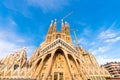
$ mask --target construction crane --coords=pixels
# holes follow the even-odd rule
[[[78,46],[79,46],[79,44],[76,34],[77,30],[73,29],[72,30],[74,34],[74,36]]]
[[[80,45],[78,41],[78,39],[76,35],[77,30],[73,29],[72,30],[74,34],[75,39],[78,47],[80,47]]]
[[[73,12],[72,10],[71,12],[64,16],[61,20],[57,21],[57,23],[61,22],[62,21],[63,23],[63,20],[70,16]]]
[[[72,30],[74,34],[75,39],[78,47],[81,48],[76,35],[77,30],[73,29]],[[73,12],[72,10],[71,12],[64,16],[61,20],[63,23],[63,20],[70,16]],[[60,22],[59,20],[58,22]]]
[[[72,11],[69,13],[60,20],[63,20],[69,16],[74,12]]]

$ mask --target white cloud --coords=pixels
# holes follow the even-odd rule
[[[78,24],[82,26],[86,26],[87,24],[83,22],[79,21]]]
[[[8,18],[10,25],[15,26],[17,26],[16,22],[9,18]]]
[[[0,3],[4,3],[2,4],[8,9],[21,14],[25,17],[30,18],[31,18],[32,14],[30,11],[31,6],[34,7],[40,8],[43,12],[54,12],[62,10],[65,6],[69,5],[69,0],[16,0],[12,1],[8,0],[5,0]]]
[[[95,55],[107,52],[110,48],[109,46],[101,46],[103,47],[99,47],[94,49],[90,49],[91,52]]]
[[[113,43],[119,41],[120,41],[120,37],[114,37],[116,38],[108,39],[104,42],[110,43]]]
[[[97,42],[92,42],[88,45],[94,46],[96,43]]]
[[[110,27],[106,30],[103,31],[102,29],[102,32],[98,35],[98,39],[101,40],[108,40],[106,39],[110,40],[108,39],[113,39],[119,36],[117,35],[120,35],[119,30],[120,29],[114,30],[114,29],[116,26],[116,21],[114,21]]]
[[[78,35],[78,40],[79,44],[84,45],[82,46],[87,46],[89,43],[89,41],[86,37],[90,36],[91,32],[89,28],[88,27],[84,29],[82,33],[80,33],[79,37]]]
[[[81,35],[86,36],[90,36],[91,34],[91,29],[90,28],[86,28],[83,30],[83,34]]]
[[[13,1],[9,0],[5,0],[2,2],[0,3],[4,3],[3,4],[6,8],[15,12],[16,14],[16,12],[21,14],[25,17],[30,18],[31,13],[29,11],[28,7],[27,0],[15,0]]]
[[[86,49],[90,50],[90,52],[94,54],[97,60],[100,64],[105,64],[106,62],[110,62],[114,61],[112,62],[116,61],[120,61],[120,56],[119,54],[120,50],[118,46],[120,45],[118,41],[120,41],[120,34],[119,29],[115,29],[115,26],[118,25],[114,22],[108,29],[105,29],[106,26],[105,25],[103,29],[103,27],[99,30],[101,31],[98,30],[99,33],[98,34],[94,34],[94,32],[92,32],[92,30],[85,28],[83,31],[82,35],[78,37],[80,37],[79,43],[80,42],[85,48]],[[90,35],[92,36],[87,36]],[[86,36],[85,34],[86,32]],[[117,45],[116,43],[117,41]],[[103,30],[104,29],[106,30]]]
[[[25,40],[21,38],[23,37],[19,37],[17,34],[16,30],[17,26],[16,22],[9,17],[5,18],[1,18],[0,16],[0,39],[3,41],[10,41],[15,43],[16,41],[16,43],[19,42],[25,42]]]
[[[99,63],[99,64],[103,65],[101,64],[106,64],[108,62],[120,62],[120,58],[109,58],[108,56],[104,56],[100,55],[102,56],[96,56],[96,58]]]
[[[36,47],[28,44],[27,45],[27,41],[26,38],[23,37],[17,34],[15,30],[17,29],[15,29],[17,25],[14,20],[13,20],[9,18],[4,19],[0,18],[1,22],[0,23],[0,59],[6,56],[19,50],[24,47],[28,48],[26,49],[29,57],[32,56],[29,54],[33,54],[32,53],[35,48]],[[4,23],[5,20],[6,23]]]
[[[107,30],[102,32],[98,35],[98,39],[105,39],[112,38],[116,37],[117,33],[116,33],[110,29]]]
[[[12,54],[17,51],[25,47],[26,49],[26,51],[29,58],[31,56],[33,52],[36,47],[34,46],[25,45],[21,45],[21,43],[18,43],[12,42],[8,40],[0,40],[0,59],[5,57],[6,56],[10,54]]]
[[[0,40],[0,58],[2,58],[8,55],[9,54],[10,54],[20,49],[21,48],[23,47],[21,46],[20,46],[14,43],[10,42],[9,43],[9,39],[8,41],[2,40]]]
[[[91,52],[95,55],[97,60],[100,64],[104,64],[108,62],[116,62],[114,61],[119,62],[120,60],[119,56],[120,56],[118,53],[120,51],[118,45],[115,44],[117,43],[114,43],[120,41],[120,33],[118,29],[115,29],[116,24],[114,22],[107,30],[103,30],[96,36],[98,37],[94,39],[94,42],[97,44],[93,44],[91,48],[90,49]],[[115,54],[117,55],[114,55]]]
[[[17,26],[16,22],[9,17],[1,17],[0,15],[0,29],[8,27],[7,28],[9,27],[9,29],[15,29],[16,25]]]
[[[101,42],[110,43],[108,44],[113,44],[118,41],[120,40],[120,34],[119,29],[114,30],[116,29],[113,27],[117,26],[115,25],[115,21],[108,29],[101,32],[99,34],[97,39],[101,41]]]
[[[35,50],[36,50],[36,46],[25,46],[27,53],[28,60],[32,55]]]
[[[63,8],[64,6],[68,5],[68,0],[27,0],[29,5],[30,5],[34,6],[39,7],[44,11],[49,11],[49,10],[53,12],[57,10],[59,10]]]
[[[89,43],[85,40],[87,39],[81,38],[78,40],[79,43],[83,45],[87,45]]]

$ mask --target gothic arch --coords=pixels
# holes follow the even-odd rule
[[[39,66],[42,62],[42,58],[41,58],[37,60],[35,64],[32,68],[31,70],[35,72],[32,73],[32,76],[36,75],[36,72],[39,67]],[[32,63],[32,65],[33,65],[33,64]]]
[[[61,74],[61,75],[65,76],[69,76],[69,78],[68,77],[64,79],[71,80],[70,79],[71,75],[71,73],[68,62],[67,57],[67,56],[63,51],[62,49],[58,48],[55,52],[53,56],[52,61],[51,68],[49,72],[49,76],[51,76],[51,74],[54,74],[52,77],[55,79],[55,74],[59,75]],[[66,72],[65,73],[65,71],[66,71]],[[61,78],[61,80],[62,80],[62,79]],[[67,79],[67,78],[68,78],[68,79]]]
[[[38,67],[42,60],[43,59],[39,59],[36,64],[37,67],[36,68]]]
[[[39,59],[37,59],[34,66],[35,67],[39,66],[40,62],[41,64],[42,58]],[[32,63],[31,65],[33,65]]]
[[[78,59],[76,59],[77,62],[80,67],[80,63]]]
[[[75,65],[76,65],[76,61],[75,60],[71,54],[66,54],[68,55],[68,59],[74,61]]]
[[[51,56],[51,54],[47,54],[42,62],[42,65],[39,66],[41,66],[39,70],[39,74],[38,72],[39,75],[37,77],[42,80],[44,78],[45,72],[49,65],[47,65],[47,63]]]
[[[51,54],[47,54],[43,62],[49,61],[48,60],[51,56]]]
[[[77,64],[77,63],[74,58],[71,54],[67,54],[70,64],[70,65],[72,72],[72,78],[76,80],[79,80],[80,78],[79,70]]]
[[[63,55],[65,55],[64,54],[63,50],[59,49],[57,49],[54,54],[53,56],[52,63],[52,67],[54,63],[57,56],[60,54]],[[58,52],[59,54],[57,54]],[[64,56],[64,57],[65,57],[66,56]],[[50,72],[51,72],[51,71],[50,70]]]

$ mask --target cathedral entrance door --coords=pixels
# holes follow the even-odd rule
[[[63,72],[54,72],[54,80],[64,80],[63,77]]]

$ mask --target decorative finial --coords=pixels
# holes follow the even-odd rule
[[[53,24],[53,20],[51,20],[51,22],[50,26],[54,25]]]
[[[55,23],[57,20],[58,19],[55,19]]]
[[[53,23],[53,20],[51,20],[51,23]]]
[[[67,21],[65,21],[65,24],[67,24]]]
[[[57,20],[56,18],[54,24],[56,24]]]
[[[63,19],[61,19],[61,22],[63,22]]]
[[[63,19],[61,19],[62,25],[63,23]]]
[[[23,47],[23,49],[26,49],[26,47]]]
[[[65,21],[65,26],[68,27],[69,27],[69,25],[67,21]]]

